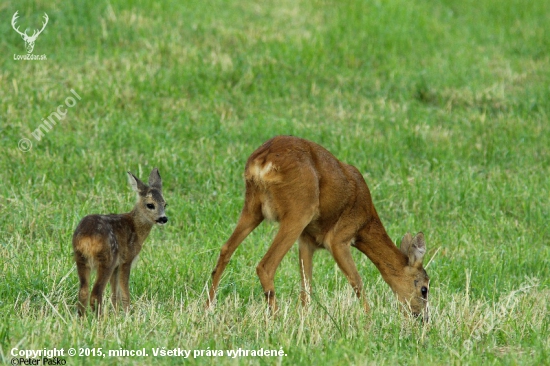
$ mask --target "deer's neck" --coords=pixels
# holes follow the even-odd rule
[[[143,245],[143,243],[149,234],[154,224],[149,220],[143,217],[138,211],[136,207],[128,214],[133,221],[139,243]]]
[[[407,257],[396,246],[388,235],[383,227],[380,222],[380,224],[370,228],[368,236],[371,239],[367,242],[361,243],[361,247],[357,247],[365,253],[378,269],[386,283],[388,283],[393,290],[394,290],[408,263]]]

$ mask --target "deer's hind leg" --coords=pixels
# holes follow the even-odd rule
[[[103,293],[105,289],[107,283],[110,279],[112,275],[114,270],[114,266],[110,265],[103,264],[99,264],[97,270],[97,278],[92,290],[90,300],[90,306],[97,316],[101,315],[103,303]]]
[[[107,283],[108,282],[113,271],[112,269],[104,266],[99,266],[97,270],[97,278],[92,290],[90,300],[90,305],[93,311],[97,316],[101,315],[102,311],[103,303],[103,293]]]
[[[279,229],[272,243],[267,252],[257,266],[256,271],[264,291],[264,293],[270,309],[274,314],[278,309],[276,303],[274,281],[275,273],[281,261],[298,238],[304,229],[311,220],[312,214],[308,214],[302,215],[301,212],[292,216],[288,216],[285,220],[281,220]]]
[[[75,252],[75,257],[80,285],[78,296],[78,312],[79,316],[83,316],[86,312],[86,308],[88,301],[89,293],[89,289],[90,267],[87,265],[86,260],[81,254]]]
[[[247,182],[247,188],[244,206],[237,224],[232,234],[225,244],[221,248],[217,263],[211,275],[212,279],[212,284],[210,288],[206,307],[209,308],[213,305],[218,287],[223,273],[231,257],[237,248],[252,231],[263,221],[264,217],[261,210],[261,202],[259,201],[251,184]]]

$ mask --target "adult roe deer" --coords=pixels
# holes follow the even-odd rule
[[[93,287],[90,299],[90,306],[97,315],[101,312],[103,292],[109,279],[111,284],[112,296],[112,303],[116,309],[118,297],[121,297],[124,310],[128,312],[130,299],[129,286],[129,278],[132,265],[137,258],[145,240],[150,232],[154,224],[164,225],[168,220],[165,214],[166,203],[162,194],[162,182],[158,169],[154,167],[149,177],[149,185],[145,184],[128,171],[129,183],[137,194],[138,199],[132,211],[124,214],[95,215],[89,215],[83,218],[78,225],[73,235],[74,258],[76,263],[80,284],[78,307],[80,316],[85,314],[88,297],[90,272],[97,268],[97,278]]]
[[[422,264],[426,248],[423,234],[419,233],[414,238],[408,233],[404,236],[400,250],[396,247],[386,232],[374,207],[369,190],[362,175],[355,167],[341,162],[322,146],[306,140],[290,136],[277,136],[266,142],[250,155],[246,163],[245,172],[246,189],[244,206],[232,235],[222,247],[216,266],[213,271],[207,307],[212,306],[222,274],[235,250],[248,235],[265,219],[279,221],[279,229],[270,247],[256,268],[267,301],[273,313],[277,310],[275,298],[274,277],[278,265],[297,239],[299,240],[299,258],[302,281],[301,298],[303,305],[307,304],[312,274],[312,260],[314,251],[323,248],[329,250],[339,267],[345,275],[360,299],[362,290],[362,282],[351,255],[350,246],[357,248],[373,262],[400,301],[408,305],[415,316],[423,315],[423,320],[428,321],[428,300],[429,278]],[[365,300],[364,306],[368,312],[369,306]]]

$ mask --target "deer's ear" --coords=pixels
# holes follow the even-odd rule
[[[422,232],[419,232],[413,239],[408,251],[409,265],[415,267],[420,267],[422,264],[424,256],[426,252],[426,246],[424,236]]]
[[[147,186],[136,177],[130,172],[128,170],[128,180],[133,190],[137,193],[141,195],[145,194],[147,190]]]
[[[155,188],[159,190],[162,190],[162,182],[160,174],[158,170],[158,168],[154,168],[151,172],[149,178],[149,186]]]
[[[413,239],[412,235],[408,232],[403,236],[403,237],[401,241],[400,250],[401,252],[407,256],[408,256],[410,246],[411,246]]]

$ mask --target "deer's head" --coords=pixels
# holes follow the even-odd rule
[[[166,203],[162,194],[162,181],[158,169],[154,168],[151,172],[149,178],[149,185],[145,184],[132,174],[133,173],[128,172],[128,177],[130,184],[135,192],[137,193],[138,200],[136,204],[136,209],[149,223],[154,224],[164,225],[168,220],[165,214]]]
[[[43,24],[42,29],[38,30],[36,28],[31,36],[27,35],[26,31],[24,32],[19,31],[19,27],[16,28],[16,21],[18,17],[18,11],[12,16],[12,21],[11,23],[13,28],[17,33],[21,35],[25,43],[25,47],[28,54],[32,53],[37,38],[45,28],[47,24],[49,19],[46,13],[44,15],[44,20]]]
[[[395,285],[394,290],[398,296],[399,300],[407,305],[414,316],[421,317],[426,323],[429,319],[428,306],[429,278],[423,266],[423,258],[426,251],[426,246],[423,233],[419,232],[414,238],[409,232],[404,236],[401,243],[400,250],[405,256],[408,262],[400,279]]]

